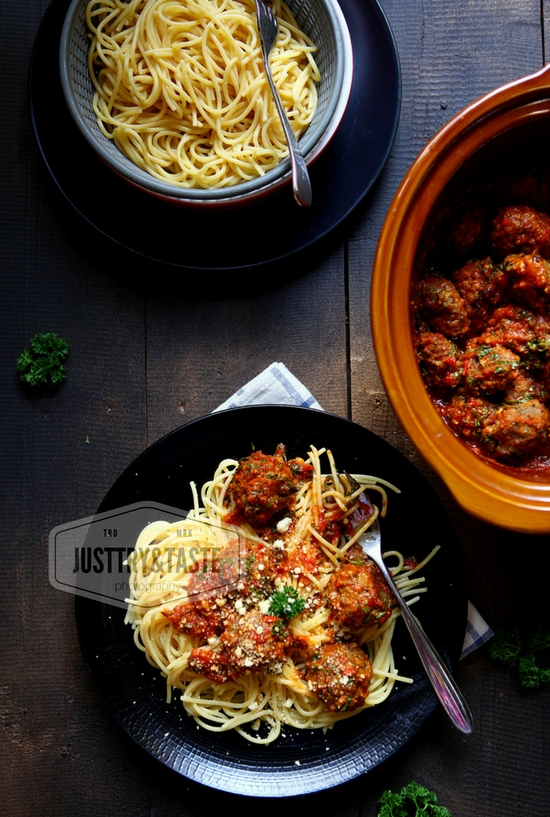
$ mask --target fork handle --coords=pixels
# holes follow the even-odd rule
[[[396,586],[390,573],[382,560],[378,565],[391,589],[406,625],[416,647],[424,668],[440,702],[455,725],[461,732],[468,734],[472,732],[473,726],[472,716],[468,706],[463,696],[443,661],[416,618],[407,605]]]
[[[266,73],[271,90],[279,115],[285,135],[289,150],[292,170],[293,188],[294,197],[298,204],[304,207],[309,207],[312,200],[312,192],[310,179],[306,164],[291,126],[283,106],[271,75],[269,69]]]

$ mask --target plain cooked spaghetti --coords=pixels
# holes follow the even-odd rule
[[[279,163],[289,152],[265,74],[253,0],[89,0],[86,20],[92,36],[88,64],[95,90],[93,105],[100,129],[134,163],[157,178],[187,188],[221,188],[259,177]],[[316,85],[320,77],[313,55],[316,46],[301,32],[286,3],[276,0],[273,7],[279,22],[279,35],[270,60],[274,80],[297,138],[308,128],[317,107]]]
[[[355,566],[362,555],[354,542],[378,515],[378,509],[367,500],[365,491],[378,493],[383,516],[387,502],[386,488],[396,488],[371,476],[339,474],[328,451],[329,471],[323,475],[319,458],[326,452],[311,447],[308,459],[288,461],[296,476],[290,498],[277,507],[277,497],[263,499],[276,510],[272,516],[243,517],[250,510],[232,485],[239,463],[233,459],[221,462],[212,480],[204,485],[199,496],[193,483],[194,507],[185,519],[174,523],[154,522],[141,532],[129,562],[131,595],[126,621],[134,627],[135,643],[166,678],[168,701],[177,688],[185,709],[203,728],[214,731],[234,729],[252,742],[267,744],[276,739],[285,724],[301,729],[330,728],[338,721],[385,701],[397,680],[410,683],[395,668],[391,642],[398,613],[393,601],[384,608],[374,599],[366,627],[349,615],[342,624],[341,598],[346,598],[345,573],[363,569]],[[319,656],[332,649],[338,661],[341,651],[368,666],[368,688],[362,697],[334,704],[343,686],[355,679],[336,677],[325,688],[327,665],[319,665]],[[391,568],[396,583],[410,604],[424,589],[418,572],[438,548],[420,564],[405,562],[401,554],[392,552],[396,564]],[[280,665],[263,665],[254,652],[246,653],[246,635],[251,622],[258,645],[268,639],[280,649]],[[300,609],[273,615],[273,599],[300,600]],[[204,629],[209,619],[201,614],[212,609],[218,628]],[[226,554],[242,556],[238,574]],[[227,655],[232,661],[241,660],[238,670],[220,663]],[[203,586],[203,597],[196,591]]]

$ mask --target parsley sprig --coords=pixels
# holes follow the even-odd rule
[[[289,584],[280,591],[275,592],[272,597],[269,608],[269,614],[285,620],[292,618],[302,612],[305,606],[305,600],[300,597],[296,589]]]
[[[438,805],[438,800],[435,793],[413,781],[404,787],[397,794],[389,790],[384,791],[379,801],[381,807],[377,817],[451,817],[450,811],[446,807]]]
[[[25,348],[17,360],[17,368],[22,381],[32,386],[36,386],[49,383],[56,385],[64,381],[66,377],[65,367],[63,363],[69,352],[69,344],[55,333],[38,333],[29,341],[29,346]]]
[[[489,648],[490,654],[493,659],[517,668],[521,685],[530,689],[537,689],[550,681],[550,668],[540,667],[540,659],[548,661],[550,657],[550,630],[540,623],[535,623],[523,628],[504,628],[497,630]]]

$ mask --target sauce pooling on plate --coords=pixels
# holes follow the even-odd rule
[[[546,184],[530,176],[503,182],[498,180],[487,187],[491,195],[465,198],[450,218],[447,212],[430,236],[412,291],[412,304],[416,350],[422,376],[437,409],[451,429],[481,456],[504,468],[518,470],[529,479],[546,479],[550,473],[550,209],[546,200]]]

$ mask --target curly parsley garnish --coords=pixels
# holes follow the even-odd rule
[[[280,591],[275,592],[272,597],[269,608],[269,614],[285,620],[292,618],[302,612],[305,606],[305,600],[299,596],[298,592],[294,587],[287,585]]]
[[[490,654],[493,659],[517,668],[521,685],[527,688],[536,689],[550,682],[550,668],[548,668],[548,660],[550,656],[550,630],[545,626],[537,622],[523,628],[503,628],[497,631],[490,646]],[[546,666],[540,666],[541,660]]]
[[[49,383],[56,385],[64,381],[66,377],[65,367],[63,363],[69,352],[69,347],[67,342],[54,333],[38,333],[29,341],[29,346],[25,348],[17,360],[17,368],[22,381],[32,386],[36,386]]]
[[[384,791],[379,801],[381,807],[377,817],[404,817],[408,815],[416,817],[451,817],[450,812],[447,808],[438,804],[436,793],[413,781],[404,787],[397,794],[390,790]]]

